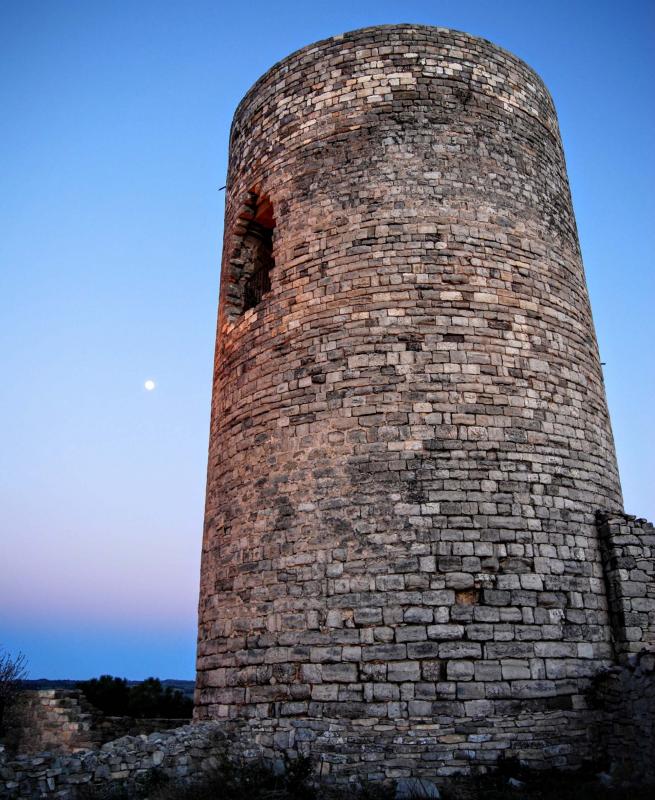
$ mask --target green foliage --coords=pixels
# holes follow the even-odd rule
[[[140,683],[130,686],[125,679],[104,675],[97,678],[77,684],[91,704],[108,716],[128,716],[140,718],[190,719],[193,709],[193,703],[178,690],[171,687],[163,687],[160,680],[152,677]]]

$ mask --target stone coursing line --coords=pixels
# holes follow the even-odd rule
[[[347,770],[365,757],[387,759],[394,741],[401,743],[409,770],[438,775],[492,761],[504,750],[528,751],[535,762],[573,766],[589,754],[590,710],[586,692],[594,675],[615,662],[596,511],[621,512],[622,502],[603,384],[555,111],[541,80],[523,62],[486,41],[445,29],[397,24],[350,33],[307,47],[276,65],[247,94],[235,114],[231,137],[201,580],[196,718],[245,719],[272,734],[303,729],[316,752],[329,751],[329,736],[340,736],[332,770]],[[253,267],[244,262],[244,197],[252,217],[264,197],[275,221],[270,290],[256,307],[241,314],[238,288]]]

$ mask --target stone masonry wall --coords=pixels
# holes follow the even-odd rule
[[[587,751],[587,692],[592,676],[614,662],[595,510],[621,510],[622,503],[600,366],[556,117],[551,98],[537,75],[514,56],[481,39],[445,29],[396,25],[357,31],[309,46],[276,65],[253,86],[236,111],[231,136],[199,610],[197,719],[250,719],[266,729],[315,731],[325,747],[333,730],[342,738],[335,765],[347,750],[389,755],[395,735],[414,759],[417,736],[443,760],[432,767],[446,771],[454,758],[471,766],[506,747],[529,747],[535,760],[577,764]],[[247,311],[243,291],[264,262],[271,264],[269,290]],[[524,707],[543,722],[530,730]],[[272,236],[272,254],[262,249]]]
[[[616,653],[620,661],[624,662],[644,650],[655,652],[655,528],[647,520],[628,515],[599,512],[598,521],[609,601],[613,640]]]

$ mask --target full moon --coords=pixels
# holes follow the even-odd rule
[[[154,381],[150,379],[149,379],[145,381],[144,386],[147,391],[152,391],[155,389],[156,385]]]

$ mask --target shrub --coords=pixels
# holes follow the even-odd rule
[[[27,662],[25,656],[21,653],[14,657],[5,651],[0,651],[0,735],[4,734],[3,722],[6,718],[6,713],[13,702],[21,688],[22,682],[27,677]]]
[[[77,687],[82,690],[88,701],[97,709],[110,716],[123,716],[127,715],[129,691],[127,680],[109,675],[103,675],[97,678],[78,683]]]
[[[203,774],[191,783],[171,782],[161,770],[152,769],[129,787],[115,783],[105,787],[85,787],[78,790],[77,800],[181,800],[396,800],[396,787],[377,783],[365,783],[350,788],[329,786],[312,780],[312,765],[308,758],[299,758],[287,761],[285,772],[279,772],[264,763],[230,761],[225,757],[213,772]],[[508,760],[498,769],[484,776],[453,778],[441,791],[442,800],[652,800],[655,787],[616,788],[602,785],[594,773],[582,771],[532,771]],[[410,800],[419,800],[419,795],[412,795]]]
[[[392,800],[396,795],[391,787],[369,784],[351,789],[333,788],[314,784],[312,780],[313,773],[311,759],[302,757],[287,761],[284,771],[276,771],[264,762],[257,763],[232,761],[225,758],[214,772],[207,774],[197,781],[186,785],[175,783],[149,795],[150,800]]]
[[[136,685],[130,687],[128,699],[128,715],[138,717],[190,718],[193,711],[193,701],[186,697],[178,690],[171,687],[163,688],[159,679],[153,678],[148,679]]]

